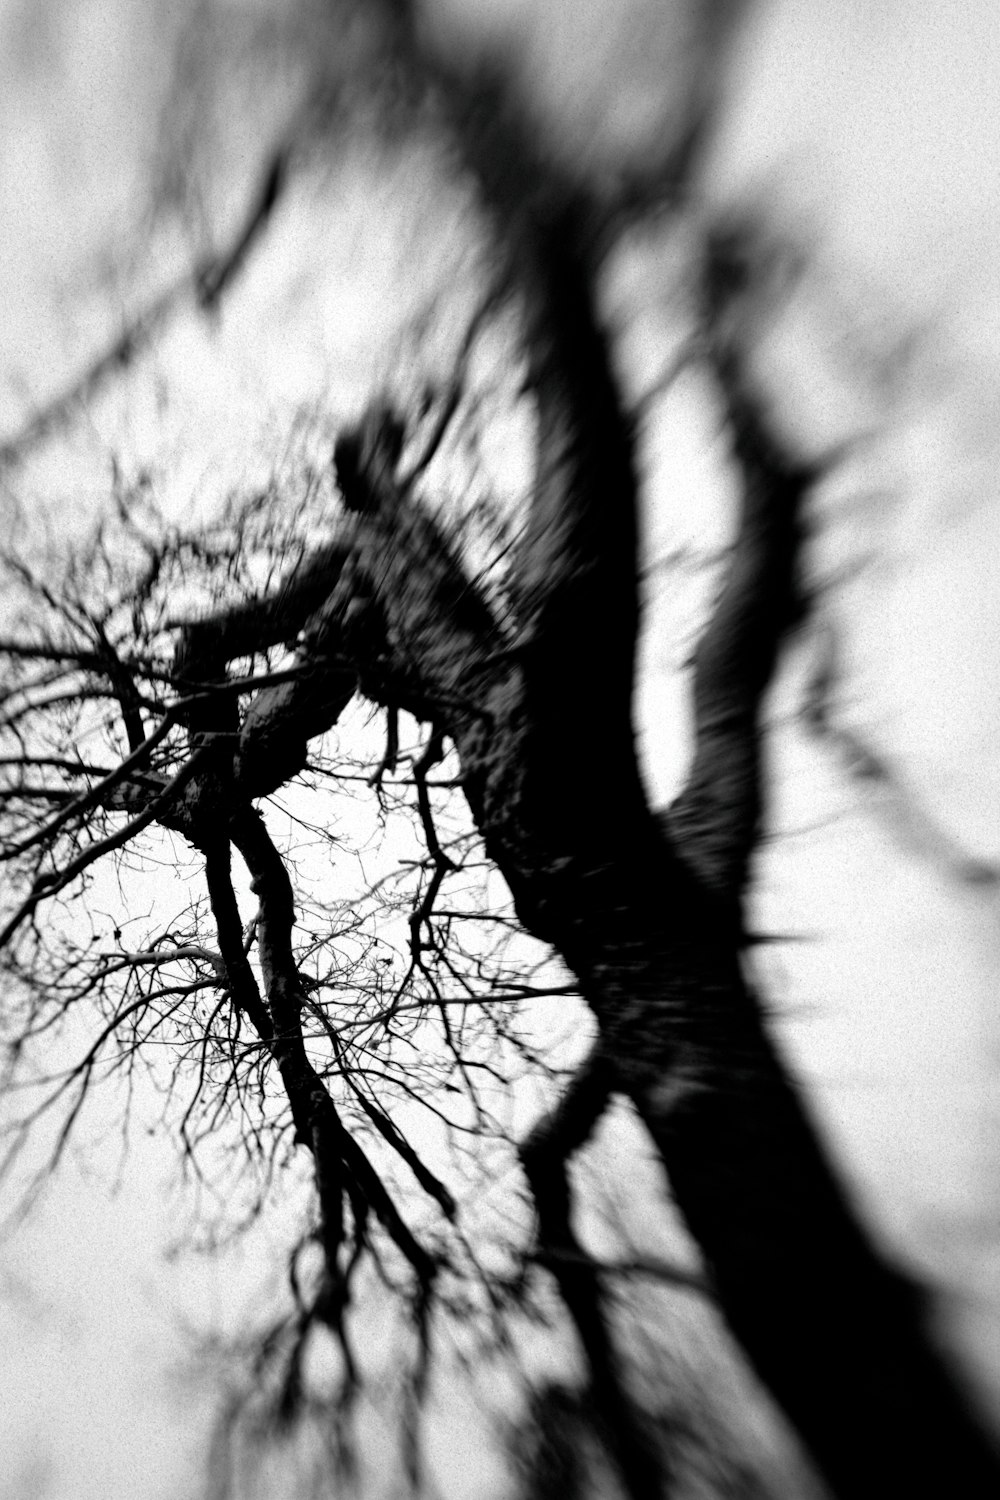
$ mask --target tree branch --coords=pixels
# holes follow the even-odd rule
[[[795,460],[773,441],[768,420],[745,369],[745,357],[729,327],[738,295],[739,242],[718,233],[708,241],[704,281],[704,344],[722,401],[741,490],[737,533],[723,588],[695,652],[693,682],[695,752],[685,787],[666,815],[665,827],[706,885],[733,906],[742,894],[761,817],[760,714],[762,701],[772,677],[781,640],[800,608],[795,572],[801,503],[817,473]]]
[[[139,815],[121,829],[104,839],[88,845],[60,871],[40,876],[35,882],[31,892],[0,932],[0,950],[7,945],[20,927],[33,913],[41,902],[57,894],[99,859],[123,846],[152,823],[168,814],[182,791],[204,763],[209,752],[203,749],[195,752]]]
[[[412,1268],[425,1295],[436,1276],[436,1264],[413,1236],[367,1157],[343,1126],[327,1088],[306,1055],[301,1026],[301,1012],[304,996],[291,942],[294,913],[292,889],[285,866],[259,814],[248,809],[234,819],[231,834],[247,865],[259,903],[258,942],[267,998],[274,1029],[270,1044],[290,1100],[298,1134],[313,1151],[324,1226],[324,1244],[333,1297],[339,1307],[344,1294],[337,1254],[343,1237],[342,1195],[351,1186],[374,1213]]]
[[[661,1494],[665,1476],[626,1387],[608,1323],[601,1274],[592,1259],[583,1251],[571,1225],[571,1198],[567,1164],[569,1156],[585,1143],[607,1104],[614,1074],[598,1046],[582,1066],[554,1110],[537,1124],[519,1148],[519,1156],[532,1193],[538,1218],[539,1257],[552,1271],[585,1353],[595,1405],[607,1427],[611,1447],[631,1500],[652,1500]]]

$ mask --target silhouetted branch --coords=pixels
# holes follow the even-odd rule
[[[726,235],[709,239],[704,277],[704,348],[720,394],[740,491],[737,531],[723,586],[695,652],[693,687],[695,753],[684,788],[666,815],[666,826],[702,879],[730,904],[738,900],[746,883],[749,860],[757,840],[761,813],[760,712],[783,636],[799,609],[795,570],[801,501],[817,476],[808,466],[796,461],[774,441],[761,399],[753,389],[745,367],[747,355],[731,332],[733,301],[741,292],[733,264],[739,251]]]
[[[594,1261],[582,1249],[572,1227],[568,1158],[586,1142],[606,1105],[615,1074],[598,1046],[580,1069],[551,1113],[541,1119],[518,1149],[538,1215],[538,1259],[550,1268],[576,1329],[588,1363],[590,1385],[597,1409],[607,1425],[613,1452],[631,1500],[652,1500],[661,1493],[664,1478],[644,1425],[627,1390],[620,1361],[609,1327],[601,1274]]]

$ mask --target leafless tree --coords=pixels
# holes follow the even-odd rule
[[[281,478],[282,507],[268,491],[196,534],[159,531],[138,488],[117,484],[115,518],[58,575],[7,556],[21,622],[5,642],[3,854],[16,891],[1,935],[13,996],[6,1023],[13,1074],[32,1068],[42,1094],[20,1120],[16,1139],[59,1100],[64,1141],[96,1078],[167,1040],[173,1060],[163,1081],[192,1161],[226,1114],[266,1178],[298,1150],[309,1162],[317,1222],[291,1264],[296,1313],[261,1346],[257,1382],[287,1416],[309,1395],[303,1366],[312,1332],[327,1327],[338,1341],[341,1412],[359,1378],[349,1313],[359,1279],[373,1270],[408,1304],[416,1336],[404,1392],[415,1405],[426,1383],[433,1308],[473,1296],[491,1317],[524,1295],[524,1270],[484,1270],[449,1187],[392,1119],[408,1097],[475,1141],[480,1181],[491,1143],[510,1140],[489,1099],[530,1070],[561,1091],[517,1150],[537,1212],[536,1258],[551,1272],[587,1360],[588,1390],[540,1398],[535,1415],[550,1452],[533,1470],[537,1494],[574,1489],[557,1436],[587,1413],[630,1497],[669,1492],[669,1454],[633,1393],[607,1296],[610,1271],[593,1260],[574,1231],[568,1166],[616,1094],[632,1101],[704,1261],[704,1287],[835,1495],[996,1492],[997,1459],[927,1335],[919,1294],[870,1244],[769,1034],[749,973],[743,899],[762,814],[760,710],[783,639],[808,609],[795,576],[801,502],[819,476],[780,445],[749,365],[757,264],[747,226],[706,223],[691,193],[708,106],[699,91],[674,148],[643,180],[610,185],[573,171],[547,143],[500,57],[477,60],[433,48],[408,3],[338,8],[354,28],[355,89],[321,111],[323,132],[376,129],[388,150],[409,131],[431,132],[474,200],[491,256],[449,383],[405,405],[380,392],[332,444],[326,468],[307,461]],[[602,313],[602,271],[621,236],[656,214],[677,220],[690,244],[691,360],[713,381],[742,494],[737,534],[693,663],[694,755],[684,789],[667,810],[650,807],[636,760],[631,702],[639,611],[637,428]],[[490,564],[477,573],[467,539],[432,502],[450,435],[477,420],[470,360],[480,338],[513,318],[535,468],[519,527],[483,508]],[[195,268],[5,448],[12,463],[132,360],[181,298],[216,304],[259,245],[319,109],[314,106],[263,162],[260,188],[230,247]],[[392,813],[411,804],[421,833],[400,870],[346,906],[313,868],[336,841],[338,800],[359,791]],[[109,860],[127,885],[140,853],[181,861],[198,883],[186,909],[129,937],[82,924],[80,899]],[[519,1007],[539,995],[580,994],[596,1023],[593,1050],[565,1086],[518,1025]],[[330,756],[328,735],[360,697],[387,715],[381,763]],[[270,801],[294,784],[295,838],[277,836]],[[325,515],[324,540],[306,540],[305,506]],[[249,922],[232,854],[246,869],[255,906]],[[410,1222],[413,1182],[435,1210]],[[87,1045],[64,1067],[84,1014]],[[513,905],[496,905],[498,871]],[[465,1116],[439,1103],[457,1091]]]

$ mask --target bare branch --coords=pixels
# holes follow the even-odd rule
[[[614,1454],[631,1500],[651,1500],[662,1491],[663,1478],[652,1444],[627,1392],[618,1355],[610,1333],[600,1271],[579,1244],[571,1224],[571,1202],[567,1163],[569,1155],[585,1143],[606,1105],[615,1075],[598,1046],[582,1066],[554,1110],[537,1124],[518,1150],[538,1214],[539,1249],[537,1258],[547,1265],[555,1278],[586,1355],[595,1404],[606,1422]]]
[[[23,923],[32,916],[39,904],[63,890],[95,862],[124,845],[156,820],[170,811],[184,787],[191,781],[206,758],[208,751],[203,749],[195,752],[187,762],[150,802],[144,811],[115,833],[86,847],[60,871],[40,876],[35,882],[30,894],[0,931],[0,949],[6,946]]]
[[[685,787],[665,817],[666,828],[705,883],[731,905],[741,896],[758,831],[761,809],[760,712],[783,635],[796,618],[799,605],[795,571],[801,501],[817,474],[778,447],[747,372],[745,355],[732,331],[736,245],[721,234],[709,242],[704,305],[706,347],[724,406],[741,493],[738,529],[723,588],[695,652],[693,681],[695,754]]]
[[[59,814],[25,840],[5,847],[0,855],[0,859],[7,860],[17,856],[36,846],[49,842],[54,835],[70,821],[105,803],[111,792],[147,763],[152,753],[165,739],[176,722],[179,711],[170,709],[155,730],[137,746],[133,747],[131,754],[117,767],[96,784],[69,802]]]

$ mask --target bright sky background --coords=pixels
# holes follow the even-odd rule
[[[759,913],[767,928],[816,938],[768,950],[767,976],[779,1023],[872,1213],[899,1248],[953,1289],[948,1327],[1000,1394],[1000,1239],[996,1182],[1000,1031],[995,1002],[1000,930],[997,885],[962,883],[953,867],[968,855],[1000,865],[999,531],[996,505],[1000,305],[995,279],[1000,237],[1000,10],[989,0],[958,3],[772,0],[733,63],[726,120],[705,194],[714,205],[764,206],[784,281],[782,308],[760,349],[761,370],[789,438],[815,454],[848,444],[848,456],[815,502],[808,564],[843,656],[837,713],[897,767],[906,801],[859,788],[802,731],[794,715],[809,647],[803,647],[775,701],[776,840],[765,851]],[[138,1500],[185,1492],[191,1410],[163,1388],[179,1349],[173,1307],[231,1316],[261,1268],[255,1241],[242,1268],[162,1264],[174,1211],[160,1187],[174,1158],[170,1142],[141,1139],[120,1195],[109,1203],[80,1163],[71,1163],[41,1214],[0,1256],[7,1294],[0,1310],[0,1495],[6,1500],[122,1495]],[[0,322],[0,426],[10,426],[99,343],[108,314],[107,231],[131,225],[164,85],[158,27],[139,0],[6,0],[0,10],[0,179],[4,317]],[[81,516],[100,496],[119,422],[171,476],[170,505],[209,505],[227,464],[238,478],[255,460],[233,441],[269,402],[279,411],[320,391],[335,415],[352,410],[386,339],[400,265],[397,239],[346,247],[335,241],[338,216],[364,179],[342,173],[334,195],[308,182],[294,193],[214,334],[183,318],[152,361],[126,416],[109,400],[75,450],[28,471],[27,500]],[[670,115],[680,56],[653,0],[559,6],[510,0],[505,12],[551,129],[602,167],[651,150]],[[695,381],[681,382],[647,437],[650,468],[649,562],[684,540],[724,534],[725,509],[712,416]],[[684,764],[683,687],[675,641],[691,625],[692,595],[657,592],[650,607],[639,703],[651,784],[666,797]],[[401,222],[416,216],[406,263],[423,266],[429,289],[441,271],[439,234],[398,181],[386,188]],[[169,370],[177,392],[164,445],[156,370]],[[501,6],[439,0],[482,26]],[[664,316],[650,304],[642,327],[651,343]]]

